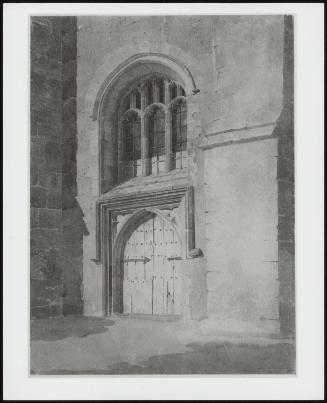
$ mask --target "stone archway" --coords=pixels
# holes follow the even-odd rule
[[[112,280],[113,313],[160,315],[180,315],[182,311],[183,274],[181,270],[182,248],[180,236],[176,227],[164,214],[156,209],[142,209],[133,214],[122,227],[115,240],[113,251],[113,276]]]

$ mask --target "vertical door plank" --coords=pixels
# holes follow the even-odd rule
[[[164,313],[164,286],[162,257],[160,255],[160,228],[158,216],[155,216],[153,222],[153,234],[154,256],[154,289],[153,294],[154,314],[161,315]]]
[[[123,291],[123,307],[124,313],[131,313],[131,303],[130,305],[131,297],[131,291],[130,274],[131,276],[129,264],[126,260],[129,258],[130,252],[130,246],[129,241],[128,241],[125,247],[124,256],[124,270]]]
[[[147,308],[145,313],[152,314],[152,291],[153,269],[153,258],[152,235],[151,229],[152,231],[152,219],[145,221],[144,228],[144,256],[151,260],[145,264],[145,270],[146,292],[148,297]]]
[[[140,263],[136,260],[132,263],[134,267],[134,286],[133,305],[133,313],[140,313],[140,286],[139,275]],[[138,248],[139,244],[139,228],[137,228],[134,232],[134,243],[133,258],[138,260],[139,256],[139,252]]]

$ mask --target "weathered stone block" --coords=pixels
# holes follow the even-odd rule
[[[36,96],[37,97],[42,96],[46,96],[47,93],[46,88],[47,83],[47,79],[45,75],[34,72],[34,69],[32,69],[31,74],[31,82],[30,80],[31,86],[32,96]]]
[[[49,24],[47,24],[45,20],[34,20],[33,18],[31,26],[31,43],[33,48],[41,49],[39,50],[41,51],[49,46],[48,44],[50,40],[51,31],[50,33],[51,28]]]
[[[38,217],[38,209],[32,207],[30,210],[30,222],[31,228],[37,228],[39,224]]]
[[[39,162],[40,148],[41,140],[39,139],[32,139],[30,145],[30,155],[31,163],[37,164]]]
[[[38,73],[39,75],[58,80],[62,79],[61,78],[62,67],[60,61],[56,59],[51,58],[51,59],[46,55],[41,55],[35,52],[34,51],[31,55],[32,61],[31,59],[31,63],[33,63],[33,72]],[[33,107],[33,104],[31,104],[31,107]]]
[[[282,240],[287,240],[294,241],[294,217],[290,216],[286,216],[288,217],[280,217],[280,219],[278,225],[278,237],[279,241]]]
[[[278,155],[281,156],[294,160],[294,142],[293,135],[291,130],[286,130],[282,128],[282,129],[281,133],[278,139]]]
[[[73,16],[64,16],[66,17],[61,17],[61,34],[63,35],[75,33],[76,36],[77,26],[77,17]]]
[[[38,95],[42,97],[46,97],[54,99],[61,99],[62,95],[62,88],[61,81],[57,79],[51,78],[49,79],[48,75],[45,75],[37,73],[32,70],[31,77],[31,91]],[[55,66],[51,66],[56,73],[58,67],[56,63]]]
[[[80,228],[82,227],[85,228],[85,224],[83,218],[83,212],[80,207],[77,205],[73,208],[68,210],[64,210],[62,213],[62,219],[63,229],[66,230],[67,228],[68,234],[76,225],[76,233],[81,234]]]
[[[30,287],[31,303],[31,317],[36,318],[61,315],[62,313],[62,299],[63,287],[61,279],[40,279],[32,279]]]
[[[62,260],[62,265],[68,269],[72,276],[74,271],[77,272],[79,277],[81,273],[81,261],[83,254],[83,249],[82,245],[83,235],[82,228],[80,227],[70,231],[64,231],[63,239]]]
[[[51,190],[47,192],[47,204],[46,202],[47,208],[56,209],[60,209],[62,204],[61,192]]]
[[[70,172],[71,164],[76,164],[76,162],[77,140],[72,137],[69,141],[65,142],[62,146],[63,160],[63,172],[67,172],[68,173]]]
[[[65,142],[73,137],[75,137],[76,136],[77,128],[76,120],[69,119],[64,122],[62,129],[62,136],[63,142]]]
[[[31,138],[36,137],[34,136],[38,136],[38,128],[36,123],[33,117],[32,113],[31,112],[30,127],[30,134]]]
[[[76,79],[77,68],[77,64],[76,60],[70,60],[72,61],[62,63],[62,77],[64,82],[70,80],[75,81]]]
[[[43,97],[39,97],[38,102],[34,102],[33,111],[38,112],[34,114],[34,118],[38,124],[46,126],[53,125],[57,126],[61,126],[61,121],[62,117],[61,110],[61,101],[57,99],[58,100],[48,99]]]
[[[62,163],[62,156],[60,144],[52,142],[47,142],[49,143],[46,143],[45,151],[46,159],[46,165],[47,169],[56,171],[60,172],[61,171]]]
[[[72,191],[73,194],[76,195],[75,190],[73,192],[72,188],[75,187],[76,187],[77,190],[76,183],[76,177],[70,173],[63,173],[62,178],[62,184],[63,190],[68,191],[66,190]]]
[[[63,125],[73,120],[76,120],[76,98],[72,97],[63,102],[63,104],[62,108],[63,112],[62,119]]]
[[[77,55],[76,38],[76,33],[77,32],[69,30],[71,31],[64,32],[62,36],[62,60],[63,62],[67,62],[73,60],[75,60]]]
[[[61,125],[51,125],[51,122],[43,120],[42,123],[39,119],[35,119],[35,128],[36,132],[35,135],[40,137],[41,138],[55,141],[59,142],[61,138]]]
[[[31,293],[31,300],[34,301],[34,304],[37,305],[37,301],[43,299],[49,304],[56,302],[59,304],[62,296],[63,288],[62,281],[40,280],[32,280]]]
[[[40,228],[57,229],[61,228],[61,210],[59,209],[49,209],[43,208],[45,209],[39,209],[39,224]]]
[[[77,304],[72,304],[64,303],[63,306],[63,315],[82,315],[83,313],[83,303]]]
[[[30,186],[37,185],[38,181],[38,166],[36,162],[33,162],[31,159],[30,168]]]
[[[69,189],[65,190],[62,195],[62,208],[63,210],[68,209],[72,209],[76,207],[77,206],[77,202],[75,198],[77,191],[77,187],[76,185]]]
[[[289,206],[294,206],[294,184],[290,182],[286,181],[279,181],[278,184],[278,209],[287,209],[291,207]]]
[[[290,242],[280,242],[279,247],[279,270],[280,292],[279,314],[282,334],[291,335],[295,333],[295,266],[294,243]]]
[[[43,253],[42,252],[41,254],[39,250],[34,250],[31,255],[30,262],[30,276],[32,281],[35,280],[43,280],[45,279],[45,275],[44,271],[46,268],[47,264],[47,260]]]
[[[37,23],[46,26],[50,33],[51,31],[52,33],[51,18],[50,16],[31,16],[30,19],[31,24],[33,23]]]
[[[50,78],[47,82],[47,95],[51,98],[61,99],[62,97],[62,84],[61,80],[51,79]]]
[[[45,189],[40,187],[36,187],[32,186],[31,188],[30,195],[30,199],[31,207],[39,207],[41,208],[46,206],[46,191]]]
[[[49,43],[49,45],[47,51],[47,57],[51,59],[53,59],[57,61],[61,60],[61,38],[58,34],[58,36],[52,35],[51,40]]]
[[[50,248],[55,250],[60,251],[62,247],[62,238],[61,231],[51,229],[43,228],[32,228],[31,231],[30,246],[31,254],[45,253],[47,254]]]
[[[62,175],[61,173],[53,172],[49,171],[45,169],[41,169],[39,172],[39,182],[40,186],[44,186],[45,187],[50,188],[53,190],[57,190],[61,189],[61,181]]]
[[[76,97],[76,80],[71,78],[69,78],[63,82],[63,91],[62,96],[63,100],[66,100],[73,97]],[[75,108],[76,110],[76,104],[75,102],[74,109],[74,110],[76,114]]]
[[[278,158],[277,171],[277,175],[278,179],[283,179],[292,182],[294,181],[294,161],[286,158]]]
[[[43,318],[55,316],[61,316],[62,314],[62,306],[63,305],[59,304],[57,305],[37,306],[31,306],[31,312],[30,310],[31,318],[34,319]]]
[[[62,31],[63,21],[65,17],[57,16],[50,16],[48,17],[50,24],[51,22],[51,27],[53,35],[56,35],[61,37]]]

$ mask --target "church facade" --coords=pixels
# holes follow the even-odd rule
[[[176,317],[184,320],[203,321],[224,332],[281,334],[292,335],[295,328],[295,292],[294,231],[293,22],[291,16],[266,16],[32,17],[31,24],[31,314],[36,317],[66,314],[80,314],[102,316],[119,315]]]

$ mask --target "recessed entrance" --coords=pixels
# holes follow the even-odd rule
[[[153,215],[137,227],[132,233],[126,243],[123,256],[123,314],[171,315],[180,315],[182,310],[181,302],[182,298],[181,247],[180,242],[174,229],[169,223],[163,220],[158,215]]]
[[[144,315],[148,317],[163,316],[180,316],[185,314],[184,293],[187,284],[184,269],[184,260],[188,258],[190,251],[194,250],[194,207],[193,187],[185,185],[148,192],[140,192],[112,197],[97,203],[97,251],[95,262],[103,264],[103,311],[105,316],[113,314]],[[131,302],[131,296],[134,301],[133,309]],[[142,304],[138,298],[143,298]]]

